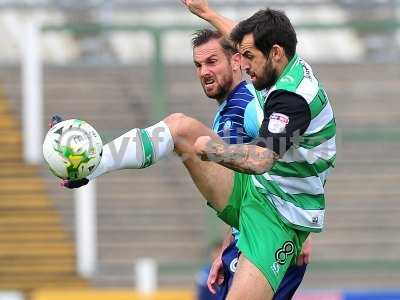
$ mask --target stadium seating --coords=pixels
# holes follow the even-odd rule
[[[21,155],[21,134],[17,123],[11,111],[10,104],[1,90],[0,95],[0,161],[1,165],[0,172],[0,289],[15,289],[27,291],[40,287],[84,287],[87,283],[76,276],[75,267],[74,247],[70,236],[62,226],[60,213],[56,211],[46,192],[45,181],[40,177],[38,168],[24,164]]]

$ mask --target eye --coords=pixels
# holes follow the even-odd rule
[[[249,60],[252,60],[254,57],[254,55],[248,51],[247,50],[244,54],[243,52],[243,57],[244,57]]]

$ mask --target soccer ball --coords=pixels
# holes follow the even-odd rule
[[[51,172],[56,176],[63,179],[74,180],[85,178],[94,171],[100,162],[102,154],[102,148],[103,146],[101,138],[95,129],[90,125],[84,121],[76,119],[70,119],[58,123],[49,130],[45,138],[43,145],[43,156]]]

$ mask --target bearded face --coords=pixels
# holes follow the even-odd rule
[[[276,67],[274,67],[273,61],[271,53],[265,54],[256,47],[254,42],[254,38],[252,34],[247,34],[243,39],[239,46],[242,57],[242,69],[244,69],[250,77],[254,86],[257,90],[268,89],[272,87],[276,82],[279,76]]]
[[[217,73],[219,72],[210,74],[201,77],[201,83],[205,94],[210,98],[220,100],[224,99],[228,94],[233,81],[232,74],[227,71],[227,74],[223,73]]]
[[[252,82],[254,86],[257,90],[270,89],[276,82],[278,78],[278,74],[275,68],[273,67],[272,60],[266,57],[266,62],[265,60],[264,65],[259,68],[259,72],[253,72],[254,76],[253,74],[254,79],[254,81],[252,77]]]
[[[199,78],[204,91],[209,98],[216,99],[220,102],[226,98],[233,84],[233,72],[229,57],[225,53],[217,40],[211,40],[208,42],[195,48],[193,52],[193,56],[198,78]]]

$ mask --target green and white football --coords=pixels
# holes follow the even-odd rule
[[[103,144],[100,136],[94,128],[84,121],[76,119],[70,119],[58,123],[49,130],[45,138],[43,145],[43,156],[51,172],[56,176],[63,179],[74,180],[85,178],[95,170],[100,162],[102,154],[102,150]]]

